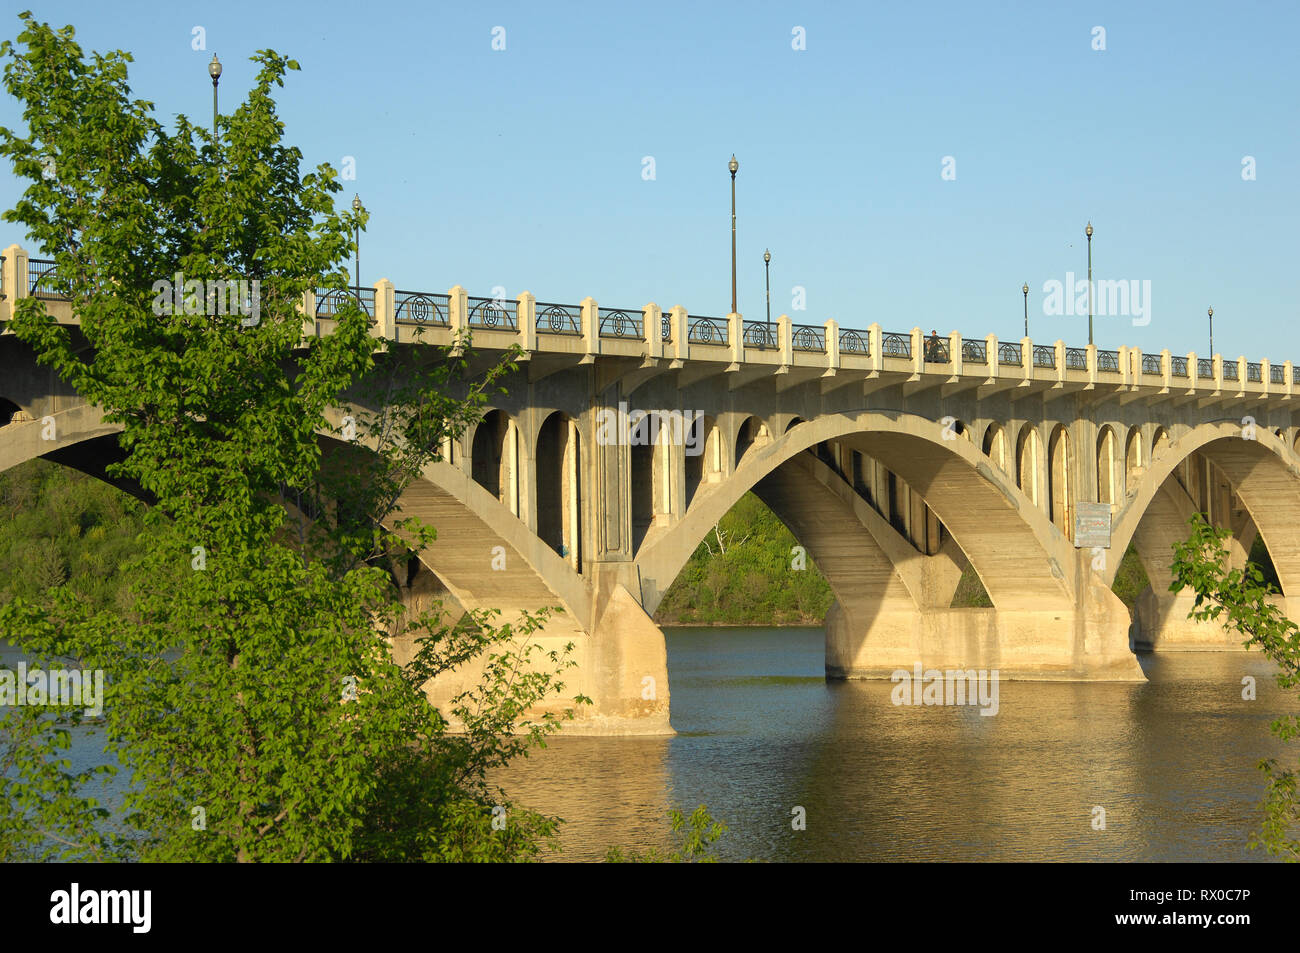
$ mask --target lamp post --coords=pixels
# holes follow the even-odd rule
[[[764,255],[765,269],[766,313],[767,323],[767,341],[772,344],[771,320],[770,309],[770,264],[771,258],[770,251],[765,249]]]
[[[1029,289],[1027,282],[1022,285],[1022,290],[1024,297],[1024,335],[1027,339],[1029,336],[1027,314],[1027,297]]]
[[[359,308],[361,303],[360,294],[359,246],[359,216],[355,228],[355,242],[356,264],[355,276],[356,280],[356,301]],[[359,199],[359,194],[355,194],[352,203],[353,212],[359,215],[362,209],[362,204]]]
[[[732,294],[731,313],[737,313],[736,274],[736,230],[735,181],[738,168],[738,162],[733,154],[728,163],[731,179],[731,226],[732,265],[731,286]]]
[[[218,84],[222,71],[222,67],[215,52],[209,65],[208,70],[213,86],[213,132],[215,141],[217,133],[218,101]]]
[[[1093,290],[1091,256],[1091,238],[1093,234],[1093,228],[1089,221],[1084,232],[1087,236],[1088,248],[1088,327],[1089,330],[1088,339],[1089,346],[1093,345]]]
[[[1209,307],[1207,310],[1207,314],[1209,319],[1209,343],[1210,347],[1209,352],[1209,356],[1212,360],[1214,355],[1213,336],[1213,308]]]

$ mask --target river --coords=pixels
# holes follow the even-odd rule
[[[782,861],[1263,861],[1268,855],[1245,845],[1262,815],[1263,776],[1255,764],[1266,756],[1294,763],[1297,747],[1280,745],[1267,730],[1273,717],[1300,709],[1273,681],[1271,664],[1256,653],[1194,653],[1139,656],[1148,683],[1000,682],[997,715],[982,716],[978,707],[893,705],[890,681],[826,681],[823,676],[823,631],[819,628],[682,628],[666,630],[673,738],[557,738],[494,777],[517,803],[564,818],[560,852],[544,859],[602,859],[608,847],[670,846],[666,809],[705,805],[730,828],[715,848],[720,859]],[[75,768],[98,762],[103,754],[79,737],[70,754]],[[1242,677],[1256,678],[1258,700],[1242,700]],[[1094,829],[1095,807],[1105,810],[1105,830]],[[126,783],[121,776],[109,788],[110,805]],[[802,808],[807,828],[793,830],[796,809]],[[12,662],[13,647],[0,645]]]
[[[1148,683],[1000,682],[998,714],[983,717],[976,706],[894,706],[889,681],[826,681],[823,676],[823,631],[819,628],[683,628],[666,630],[673,725],[678,735],[661,739],[559,737],[498,777],[512,799],[563,819],[561,860],[601,858],[610,845],[641,848],[670,845],[665,811],[704,804],[730,828],[716,846],[719,858],[793,861],[1263,861],[1268,855],[1246,846],[1262,814],[1263,775],[1255,765],[1263,757],[1295,758],[1267,730],[1271,719],[1297,708],[1274,683],[1271,664],[1257,653],[1189,653],[1139,656]],[[1242,677],[1256,678],[1258,700],[1242,700]],[[793,830],[795,808],[804,808],[806,830]],[[1105,830],[1094,829],[1097,806],[1105,810]]]

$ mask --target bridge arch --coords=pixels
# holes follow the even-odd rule
[[[519,511],[516,482],[517,458],[516,428],[514,422],[504,410],[495,409],[486,413],[476,426],[470,439],[471,453],[471,475],[475,481],[517,515]]]
[[[539,429],[534,449],[537,513],[537,534],[551,549],[567,560],[576,571],[581,572],[582,508],[582,466],[580,433],[575,419],[561,411],[554,411],[547,416]]]
[[[1042,459],[1041,442],[1036,425],[1027,423],[1022,426],[1017,440],[1016,463],[1016,483],[1018,487],[1035,507],[1041,507],[1044,495],[1041,485]]]
[[[1069,431],[1063,424],[1057,424],[1053,429],[1049,438],[1048,451],[1049,462],[1048,483],[1049,518],[1068,539],[1073,539],[1074,494],[1074,462]]]
[[[1008,452],[1006,431],[1004,426],[996,421],[988,425],[985,431],[982,443],[982,450],[986,457],[1004,473],[1010,473],[1011,469],[1009,465],[1010,457]]]
[[[690,436],[686,442],[683,466],[684,470],[684,508],[689,510],[701,488],[719,483],[723,480],[722,438],[716,419],[708,415],[696,417],[689,431]]]
[[[1074,550],[1065,537],[1025,495],[995,472],[969,440],[942,440],[942,429],[929,419],[893,412],[865,412],[855,415],[829,415],[791,430],[765,447],[750,450],[753,455],[735,477],[699,492],[689,511],[670,531],[656,537],[637,558],[646,610],[650,613],[703,537],[747,491],[804,452],[832,442],[871,457],[910,486],[934,512],[971,563],[996,607],[1035,609],[1046,605],[1067,609],[1072,606],[1072,586],[1063,568],[1074,563]]]
[[[1098,434],[1096,450],[1096,465],[1098,496],[1098,502],[1112,504],[1116,503],[1119,497],[1120,484],[1118,478],[1123,475],[1118,473],[1117,440],[1114,428],[1107,424],[1102,426]]]
[[[1137,426],[1132,426],[1126,438],[1124,461],[1124,485],[1126,494],[1132,492],[1139,482],[1145,463],[1141,428]]]
[[[751,448],[765,446],[771,439],[769,427],[762,419],[756,416],[748,416],[740,425],[735,443],[734,468],[739,469],[746,454]]]
[[[1258,430],[1255,439],[1244,439],[1239,419],[1229,419],[1197,425],[1172,443],[1165,436],[1160,454],[1153,453],[1137,484],[1131,487],[1128,502],[1116,516],[1112,536],[1112,552],[1123,553],[1133,539],[1141,521],[1171,475],[1196,452],[1209,461],[1227,478],[1268,548],[1284,592],[1289,597],[1300,596],[1300,519],[1300,466],[1290,448],[1267,429]],[[1116,565],[1108,565],[1103,576],[1108,583],[1113,579]]]

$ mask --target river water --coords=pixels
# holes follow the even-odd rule
[[[656,739],[558,737],[497,779],[516,802],[564,818],[560,860],[600,859],[610,845],[639,848],[671,845],[665,811],[704,804],[730,828],[716,846],[719,858],[777,861],[1250,861],[1270,858],[1246,845],[1262,814],[1263,775],[1255,765],[1270,755],[1293,764],[1300,746],[1279,744],[1267,730],[1273,717],[1297,710],[1272,679],[1272,665],[1255,652],[1140,655],[1148,683],[1000,682],[998,714],[983,717],[976,706],[894,706],[889,681],[826,681],[823,676],[824,638],[822,629],[686,628],[667,630],[673,737]],[[1242,700],[1242,677],[1256,678],[1257,700]],[[795,808],[804,808],[806,830],[793,830]],[[1105,830],[1093,829],[1096,807],[1104,808]]]
[[[824,638],[821,628],[683,628],[666,630],[673,738],[558,738],[494,777],[517,803],[564,818],[561,852],[545,859],[600,860],[611,845],[638,849],[672,846],[666,814],[670,806],[690,810],[703,803],[730,828],[714,848],[721,859],[784,861],[958,860],[1265,861],[1268,856],[1245,846],[1260,818],[1263,776],[1255,764],[1266,756],[1294,764],[1298,747],[1280,745],[1268,731],[1269,720],[1298,708],[1273,682],[1271,665],[1256,653],[1206,653],[1139,656],[1148,683],[1000,682],[997,715],[983,717],[976,706],[894,706],[889,681],[828,682],[823,678]],[[70,754],[75,768],[99,762],[104,755],[78,737]],[[1242,677],[1256,678],[1258,700],[1242,700]],[[119,799],[126,780],[120,775],[107,792],[110,805]],[[806,829],[793,830],[794,809],[802,808]],[[1105,810],[1105,830],[1093,829],[1097,807]],[[13,647],[0,644],[0,653],[14,661]]]

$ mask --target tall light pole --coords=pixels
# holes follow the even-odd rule
[[[1093,234],[1093,228],[1089,220],[1085,232],[1088,244],[1088,300],[1089,304],[1088,321],[1088,344],[1093,346],[1093,290],[1091,256],[1091,238]]]
[[[1022,292],[1024,296],[1024,335],[1027,339],[1029,335],[1027,313],[1027,297],[1029,289],[1027,282],[1022,285]]]
[[[214,141],[217,135],[218,103],[218,84],[222,71],[222,67],[215,53],[209,65],[208,70],[213,86],[213,127]]]
[[[764,255],[765,271],[766,306],[767,328],[767,340],[770,345],[772,343],[770,305],[770,264],[771,258],[770,251],[765,249]]]
[[[737,313],[736,274],[736,218],[735,185],[736,174],[738,170],[738,162],[733,154],[728,163],[731,179],[731,211],[732,265],[731,286],[732,294],[731,313]]]
[[[360,306],[360,280],[359,257],[359,215],[362,209],[362,204],[359,199],[359,194],[354,194],[354,198],[352,202],[352,207],[354,211],[358,216],[358,220],[354,227],[355,233],[356,269],[355,273],[356,283],[356,301],[359,308]]]
[[[1213,336],[1213,308],[1209,307],[1207,310],[1207,314],[1209,319],[1209,346],[1210,344],[1209,357],[1212,359],[1214,355]]]

